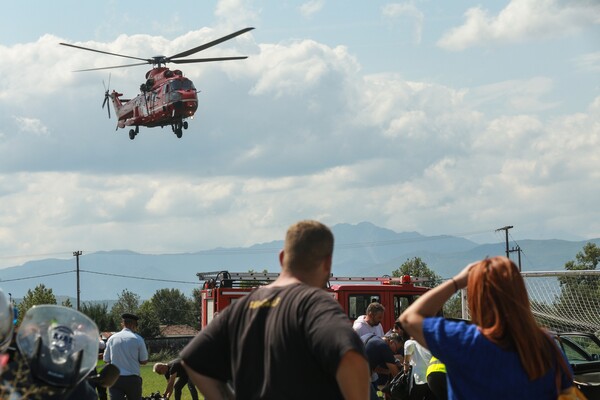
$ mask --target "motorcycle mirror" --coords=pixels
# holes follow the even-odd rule
[[[106,364],[102,370],[96,375],[89,377],[89,381],[97,385],[105,388],[109,388],[113,386],[119,376],[120,372],[119,368],[113,364]]]

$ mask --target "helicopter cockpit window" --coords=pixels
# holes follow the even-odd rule
[[[171,91],[180,90],[195,90],[195,88],[191,80],[185,79],[181,79],[183,80],[174,80],[170,82],[170,89]]]

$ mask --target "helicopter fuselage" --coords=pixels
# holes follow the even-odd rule
[[[163,127],[168,125],[172,126],[175,133],[188,124],[183,124],[184,120],[193,116],[198,106],[197,92],[192,81],[185,77],[180,70],[171,70],[165,67],[151,69],[146,75],[147,81],[140,86],[141,93],[131,99],[122,99],[122,94],[113,90],[110,96],[118,119],[117,128],[123,128],[130,126]]]

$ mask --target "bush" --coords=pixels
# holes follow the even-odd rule
[[[168,362],[178,357],[178,354],[168,349],[164,349],[154,353],[149,354],[148,362]]]

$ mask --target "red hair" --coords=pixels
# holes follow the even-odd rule
[[[472,321],[479,326],[480,330],[485,337],[504,349],[516,351],[525,370],[531,381],[544,376],[552,366],[556,365],[556,352],[553,348],[555,344],[546,332],[538,326],[530,309],[530,304],[524,281],[515,264],[506,257],[494,257],[485,259],[473,266],[469,274],[467,287],[469,305]]]

